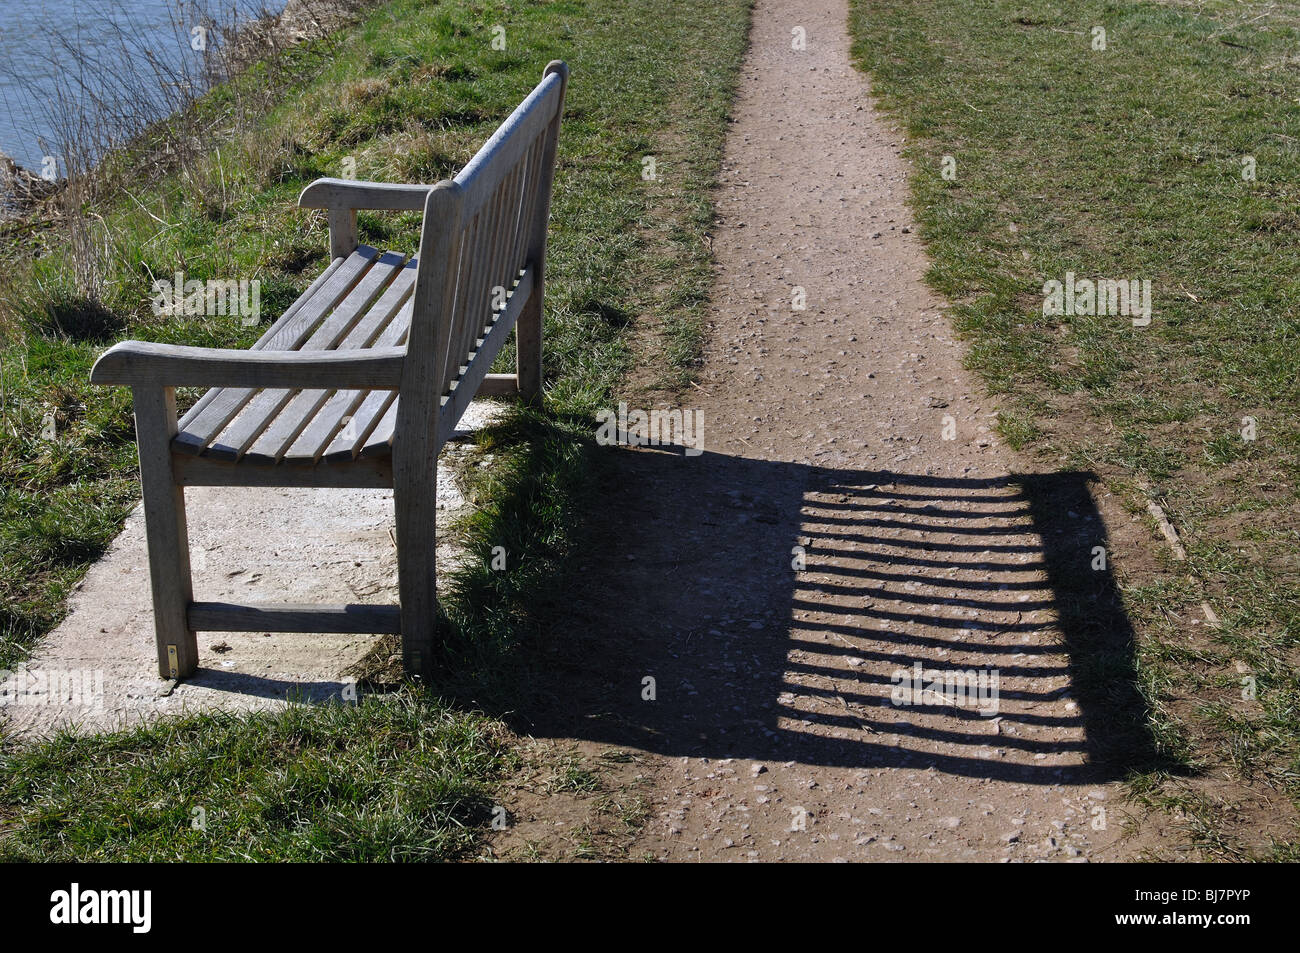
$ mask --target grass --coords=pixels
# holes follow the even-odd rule
[[[1134,778],[1132,790],[1153,803],[1162,796],[1196,805],[1185,828],[1210,857],[1284,857],[1298,840],[1292,812],[1272,810],[1231,819],[1224,800],[1300,802],[1300,678],[1295,661],[1300,629],[1300,359],[1300,218],[1296,212],[1300,174],[1300,15],[1293,7],[1259,2],[1082,2],[1068,5],[1040,0],[853,0],[854,54],[886,107],[901,118],[910,136],[913,209],[932,258],[928,281],[953,302],[954,321],[969,343],[969,362],[1003,403],[1002,435],[1054,467],[1095,471],[1141,515],[1147,493],[1160,500],[1188,550],[1187,563],[1121,576],[1127,608],[1139,632],[1139,673],[1153,717],[1152,733],[1196,778]],[[1153,318],[1144,328],[1123,316],[1043,314],[1044,283],[1087,277],[1151,281]],[[1189,646],[1189,625],[1205,600],[1222,624]],[[1242,676],[1255,678],[1256,698],[1242,698]],[[1231,795],[1206,793],[1226,780]],[[955,161],[955,175],[943,176],[946,156]]]
[[[197,170],[161,175],[98,209],[103,292],[89,297],[77,289],[71,254],[54,229],[24,231],[26,245],[11,251],[0,292],[0,493],[1,668],[21,662],[61,616],[67,591],[112,538],[138,494],[128,394],[87,385],[88,369],[102,346],[123,337],[213,346],[246,347],[261,332],[234,319],[158,317],[149,307],[152,275],[261,280],[264,321],[273,319],[324,266],[327,243],[324,216],[295,210],[295,195],[313,177],[351,172],[359,178],[430,182],[455,172],[539,78],[546,61],[563,57],[573,68],[552,211],[545,338],[548,392],[545,413],[518,409],[479,439],[495,459],[471,487],[480,510],[463,529],[471,559],[445,595],[448,683],[456,689],[493,679],[512,644],[545,635],[547,610],[594,473],[592,417],[633,363],[633,338],[665,341],[657,373],[672,380],[697,360],[700,312],[708,294],[709,261],[705,237],[729,104],[747,33],[749,0],[559,0],[510,4],[392,0],[337,40],[329,62],[304,57],[301,73],[263,125],[215,144]],[[158,859],[175,856],[275,859],[460,856],[489,823],[481,799],[509,765],[492,726],[451,702],[398,696],[351,706],[295,707],[278,714],[204,715],[132,732],[0,748],[0,852],[20,857]],[[413,250],[420,225],[415,214],[361,214],[363,242]],[[427,752],[405,764],[371,735]],[[185,834],[194,805],[208,807],[207,835]],[[508,548],[507,571],[490,568],[494,545]],[[659,178],[642,179],[642,158],[656,155]],[[492,27],[506,27],[506,50],[492,49]],[[217,109],[224,93],[218,89],[201,108]],[[226,764],[228,781],[210,768]]]
[[[492,783],[512,760],[504,735],[495,721],[449,710],[408,691],[392,697],[369,697],[354,705],[292,706],[282,713],[245,715],[211,714],[102,736],[66,737],[11,753],[0,776],[0,804],[18,806],[9,835],[0,838],[0,861],[402,861],[461,858],[473,848],[492,815]]]

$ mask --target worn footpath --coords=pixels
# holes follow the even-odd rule
[[[613,745],[633,757],[633,784],[649,802],[650,819],[631,853],[671,860],[1084,860],[1129,857],[1144,838],[1127,836],[1119,767],[1100,758],[1107,711],[1085,711],[1072,690],[1071,666],[1099,647],[1124,650],[1123,618],[1109,574],[1090,569],[1093,547],[1108,540],[1101,507],[1127,522],[1082,473],[1033,473],[992,434],[997,410],[964,370],[943,306],[922,281],[927,262],[905,207],[909,166],[901,156],[902,137],[871,105],[868,82],[850,63],[843,0],[759,0],[725,155],[713,247],[717,269],[706,361],[684,409],[698,411],[700,455],[653,447],[619,450],[604,504],[554,666],[535,675],[539,696],[518,713],[524,731],[606,752]],[[1059,584],[1087,578],[1097,626],[1081,628],[1063,608]],[[519,839],[547,837],[543,808],[520,817]]]

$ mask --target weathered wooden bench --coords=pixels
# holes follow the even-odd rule
[[[91,382],[132,386],[139,451],[159,666],[163,678],[186,678],[198,667],[197,631],[250,631],[400,633],[406,670],[427,677],[431,663],[435,615],[436,457],[475,394],[540,399],[544,268],[551,188],[568,68],[558,60],[547,66],[542,80],[456,177],[430,186],[319,179],[302,191],[299,206],[328,211],[331,264],[247,352],[125,341],[104,352],[91,371]],[[400,606],[237,605],[193,600],[183,488],[191,485],[242,486],[382,487],[394,489]],[[358,244],[356,209],[424,210],[418,253],[415,258]],[[516,374],[487,373],[512,328],[516,329]],[[211,387],[178,422],[174,392],[177,386]]]

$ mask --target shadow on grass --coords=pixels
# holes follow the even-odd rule
[[[59,295],[48,302],[45,309],[33,323],[33,329],[44,337],[65,339],[74,342],[101,344],[114,340],[125,331],[126,323],[122,316],[95,299],[81,296]]]

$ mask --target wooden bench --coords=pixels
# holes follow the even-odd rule
[[[558,60],[547,66],[542,80],[456,177],[433,185],[401,185],[333,179],[316,180],[301,193],[299,205],[328,211],[331,264],[248,351],[126,341],[104,352],[91,371],[91,382],[132,386],[139,453],[160,675],[166,678],[187,678],[198,666],[197,631],[256,631],[400,633],[407,672],[429,676],[435,617],[436,457],[476,393],[540,400],[543,285],[551,188],[568,68]],[[394,492],[401,606],[240,605],[193,601],[183,488],[190,485],[244,486],[391,487]],[[422,233],[415,258],[358,244],[356,209],[423,210]],[[516,374],[487,373],[512,328],[517,332]],[[175,398],[177,386],[211,387],[178,422]]]

